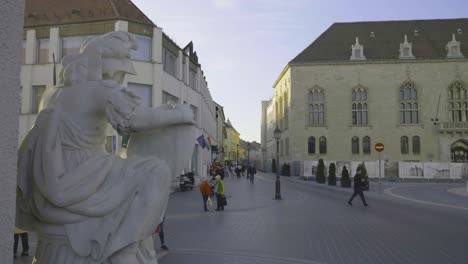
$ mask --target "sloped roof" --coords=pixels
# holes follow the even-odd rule
[[[79,23],[112,20],[122,20],[140,23],[153,26],[155,25],[138,7],[129,0],[25,0],[24,28],[33,27]]]
[[[459,19],[447,19],[425,20],[359,22],[343,23],[335,23],[324,32],[311,44],[289,63],[303,63],[337,61],[349,61],[351,54],[351,47],[355,42],[355,38],[359,37],[359,43],[364,46],[364,54],[367,60],[394,60],[399,58],[399,46],[404,40],[404,35],[407,35],[408,41],[412,43],[412,51],[416,59],[445,59],[447,54],[445,47],[448,42],[452,40],[452,34],[455,33],[456,40],[461,42],[461,52],[468,58],[468,18],[461,18]],[[374,32],[374,37],[371,36],[371,32]],[[461,28],[461,33],[456,31]]]

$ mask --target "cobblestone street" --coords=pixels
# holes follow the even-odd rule
[[[321,185],[311,182],[305,182],[293,177],[289,178],[282,177],[282,194],[284,199],[280,201],[273,200],[274,192],[274,175],[260,173],[253,186],[245,179],[227,178],[225,182],[229,205],[224,212],[203,212],[201,198],[197,190],[189,192],[179,192],[172,195],[166,217],[166,238],[170,251],[160,259],[161,264],[179,263],[387,263],[468,263],[466,248],[468,241],[468,211],[446,207],[408,201],[372,191],[365,194],[371,207],[362,207],[360,199],[354,200],[353,208],[346,205],[346,201],[351,194],[351,190]],[[458,204],[468,201],[465,197],[455,197]],[[377,182],[371,185],[376,190]],[[406,193],[405,189],[398,193]]]
[[[187,192],[176,192],[171,195],[165,222],[166,243],[170,251],[158,251],[160,264],[186,263],[191,264],[232,264],[268,264],[363,263],[438,263],[468,263],[466,248],[468,236],[468,197],[454,195],[444,191],[461,185],[447,184],[383,183],[384,194],[378,194],[378,183],[371,181],[371,191],[364,193],[371,207],[363,207],[359,199],[354,199],[352,208],[346,204],[352,189],[321,185],[313,181],[303,181],[295,177],[281,177],[283,201],[272,200],[274,193],[274,174],[258,173],[254,184],[243,178],[226,178],[225,182],[228,205],[224,212],[216,212],[213,207],[209,212],[203,212],[202,199],[197,188]],[[31,263],[32,258],[19,257],[14,263],[18,264]],[[159,239],[156,239],[156,247],[160,248]],[[388,189],[393,195],[388,195]]]

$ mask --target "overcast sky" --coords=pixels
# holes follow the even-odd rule
[[[224,107],[225,114],[244,140],[260,142],[260,127],[261,101],[270,99],[273,93],[272,85],[287,63],[303,50],[334,22],[452,18],[468,17],[468,0],[369,0],[361,1],[337,0],[132,0],[144,13],[182,48],[192,40],[208,83],[213,99]],[[350,45],[355,42],[349,39]]]

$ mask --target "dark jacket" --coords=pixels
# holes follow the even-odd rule
[[[363,187],[362,178],[360,174],[356,173],[356,175],[354,177],[354,189],[361,190],[362,190]]]

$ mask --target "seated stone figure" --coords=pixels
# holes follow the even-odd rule
[[[165,161],[179,157],[134,156],[124,159],[106,152],[104,146],[108,122],[122,135],[159,128],[180,126],[184,129],[193,129],[193,113],[187,105],[165,106],[154,108],[141,106],[138,97],[120,86],[126,73],[135,73],[129,57],[130,49],[137,49],[135,38],[127,32],[112,32],[84,42],[79,54],[63,58],[59,84],[45,93],[37,121],[22,143],[18,153],[17,227],[38,233],[38,242],[35,259],[37,264],[110,264],[157,263],[151,235],[161,221],[168,201],[172,177],[179,173]],[[189,154],[193,144],[188,144],[185,151]],[[174,163],[185,163],[184,159]]]

